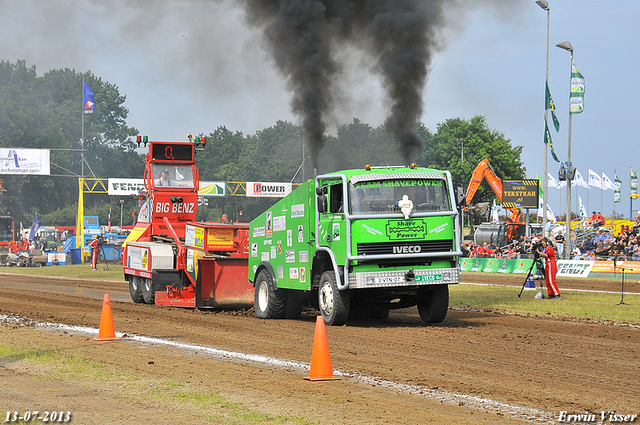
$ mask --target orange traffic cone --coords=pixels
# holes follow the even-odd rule
[[[110,295],[106,294],[104,296],[100,325],[98,337],[93,340],[102,341],[116,340],[120,339],[115,336],[114,324],[112,314],[111,306],[109,296]]]
[[[329,349],[326,333],[325,325],[323,316],[317,316],[312,355],[309,377],[303,378],[311,381],[328,380],[333,380],[342,379],[339,377],[334,377],[330,358]]]

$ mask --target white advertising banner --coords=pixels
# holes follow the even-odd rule
[[[116,178],[108,178],[108,194],[120,196],[137,195],[141,192],[145,191],[144,183],[144,179]],[[200,181],[199,188],[198,196],[226,196],[226,182]]]
[[[292,183],[284,183],[262,182],[246,182],[246,197],[284,197],[291,193],[292,189]]]
[[[588,277],[596,261],[570,260],[559,260],[557,263],[557,276],[578,277]]]
[[[50,150],[46,149],[24,149],[0,148],[0,174],[15,174],[38,175],[50,175]]]
[[[111,178],[108,178],[108,195],[128,196],[133,194],[138,195],[140,192],[145,191],[144,183],[143,179],[112,178]]]

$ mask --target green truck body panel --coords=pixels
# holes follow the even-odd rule
[[[250,223],[249,279],[253,281],[258,271],[263,267],[270,268],[278,288],[312,290],[313,278],[325,271],[333,269],[339,282],[339,289],[358,289],[458,283],[460,274],[459,259],[460,255],[458,219],[449,172],[421,168],[390,167],[383,168],[348,170],[323,175],[307,181]],[[407,216],[401,207],[404,195],[411,205]],[[318,212],[318,203],[326,204],[326,212]]]

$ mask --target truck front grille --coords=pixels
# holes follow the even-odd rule
[[[409,254],[413,253],[417,255],[421,253],[436,253],[440,252],[444,253],[453,252],[453,243],[451,239],[446,240],[414,241],[391,242],[375,243],[357,243],[357,255],[382,255]]]

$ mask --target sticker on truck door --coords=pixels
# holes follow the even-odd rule
[[[340,223],[333,223],[332,228],[332,240],[335,241],[339,241],[340,239]]]

